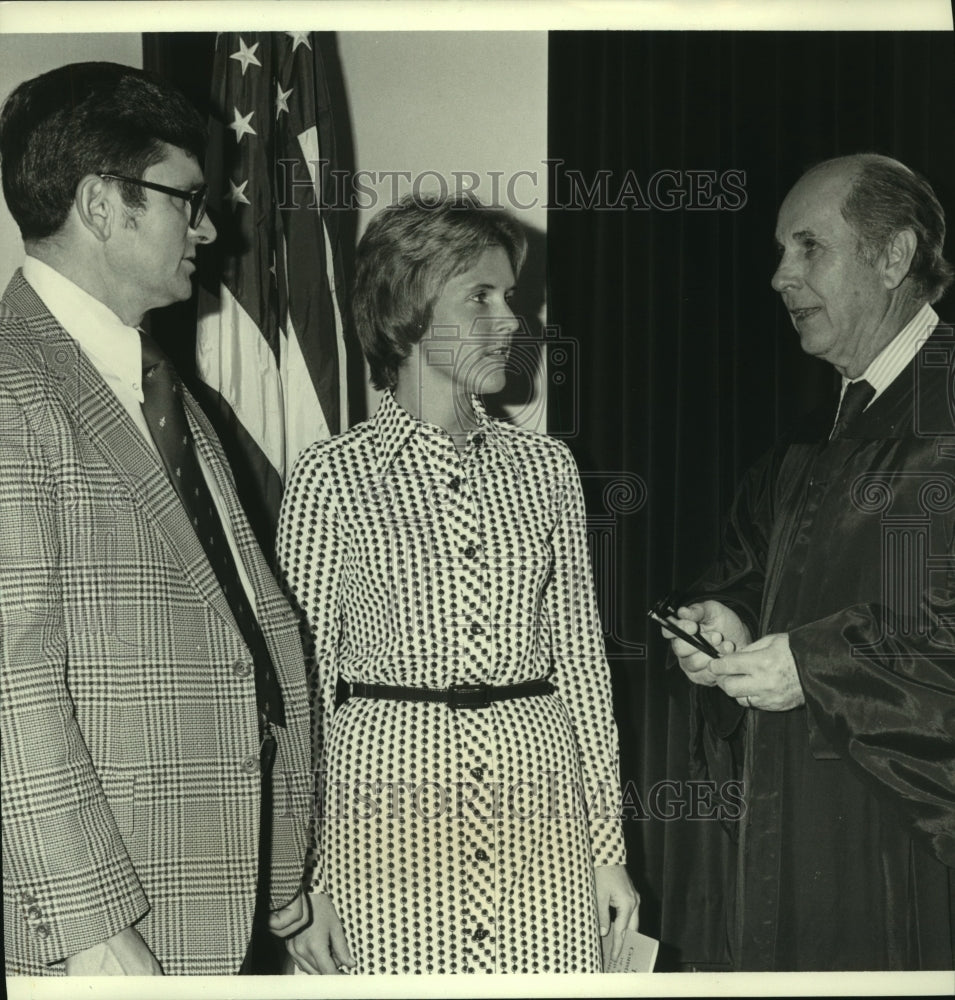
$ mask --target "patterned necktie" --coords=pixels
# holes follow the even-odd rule
[[[843,395],[837,419],[830,435],[830,441],[843,435],[848,425],[864,410],[875,394],[874,386],[862,379],[848,384]]]
[[[148,334],[141,333],[144,401],[142,407],[146,421],[171,481],[191,521],[253,658],[257,704],[264,721],[285,726],[284,703],[269,652],[239,576],[223,527],[199,463],[192,434],[186,416],[182,394],[182,384],[168,359]]]

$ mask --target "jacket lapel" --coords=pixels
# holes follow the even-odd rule
[[[62,329],[18,270],[7,289],[3,302],[27,323],[35,341],[47,359],[48,389],[72,415],[78,432],[90,441],[126,488],[135,503],[164,537],[177,562],[196,590],[238,634],[233,616],[203,549],[158,457],[147,444],[126,410],[75,341]]]
[[[207,468],[211,471],[226,509],[236,546],[254,592],[256,616],[264,632],[279,620],[285,626],[292,617],[290,607],[275,582],[238,498],[232,473],[223,449],[208,418],[187,388],[184,393],[184,401],[199,452]]]

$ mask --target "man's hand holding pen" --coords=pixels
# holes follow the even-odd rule
[[[655,608],[654,612],[669,609],[671,613],[664,617],[657,613],[650,613],[654,620],[661,624],[663,636],[671,641],[671,647],[678,658],[680,666],[693,683],[708,686],[720,684],[718,661],[711,653],[716,652],[720,657],[732,653],[750,642],[750,632],[735,612],[719,602],[708,600],[702,602],[676,608]],[[671,621],[687,637],[682,637],[666,627],[667,621]],[[701,637],[712,649],[708,652],[703,651],[698,641]],[[697,637],[697,643],[692,643],[691,637]]]
[[[785,711],[803,704],[804,697],[796,666],[789,647],[788,634],[769,634],[753,642],[748,629],[735,612],[719,602],[709,600],[674,609],[673,624],[690,637],[703,637],[720,656],[715,658],[663,626],[663,635],[668,638],[683,670],[691,682],[705,686],[718,686],[742,706],[770,711]]]

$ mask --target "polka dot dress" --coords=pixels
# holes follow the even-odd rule
[[[600,953],[594,890],[594,865],[623,864],[616,732],[586,542],[584,506],[577,471],[567,448],[550,438],[489,419],[475,400],[479,426],[460,453],[443,429],[415,420],[386,394],[375,416],[333,440],[316,443],[300,456],[290,476],[280,519],[278,555],[286,585],[307,619],[314,718],[314,745],[321,809],[314,886],[331,894],[361,973],[526,973],[599,971]],[[443,689],[458,684],[508,685],[546,677],[555,685],[555,694],[497,702],[479,709],[354,697],[335,707],[337,680]]]

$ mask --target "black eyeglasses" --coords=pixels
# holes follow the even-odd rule
[[[208,186],[204,183],[194,191],[184,191],[134,178],[108,173],[99,173],[99,177],[133,184],[180,198],[187,202],[190,208],[189,228],[196,229],[201,223],[205,215],[208,190]]]

